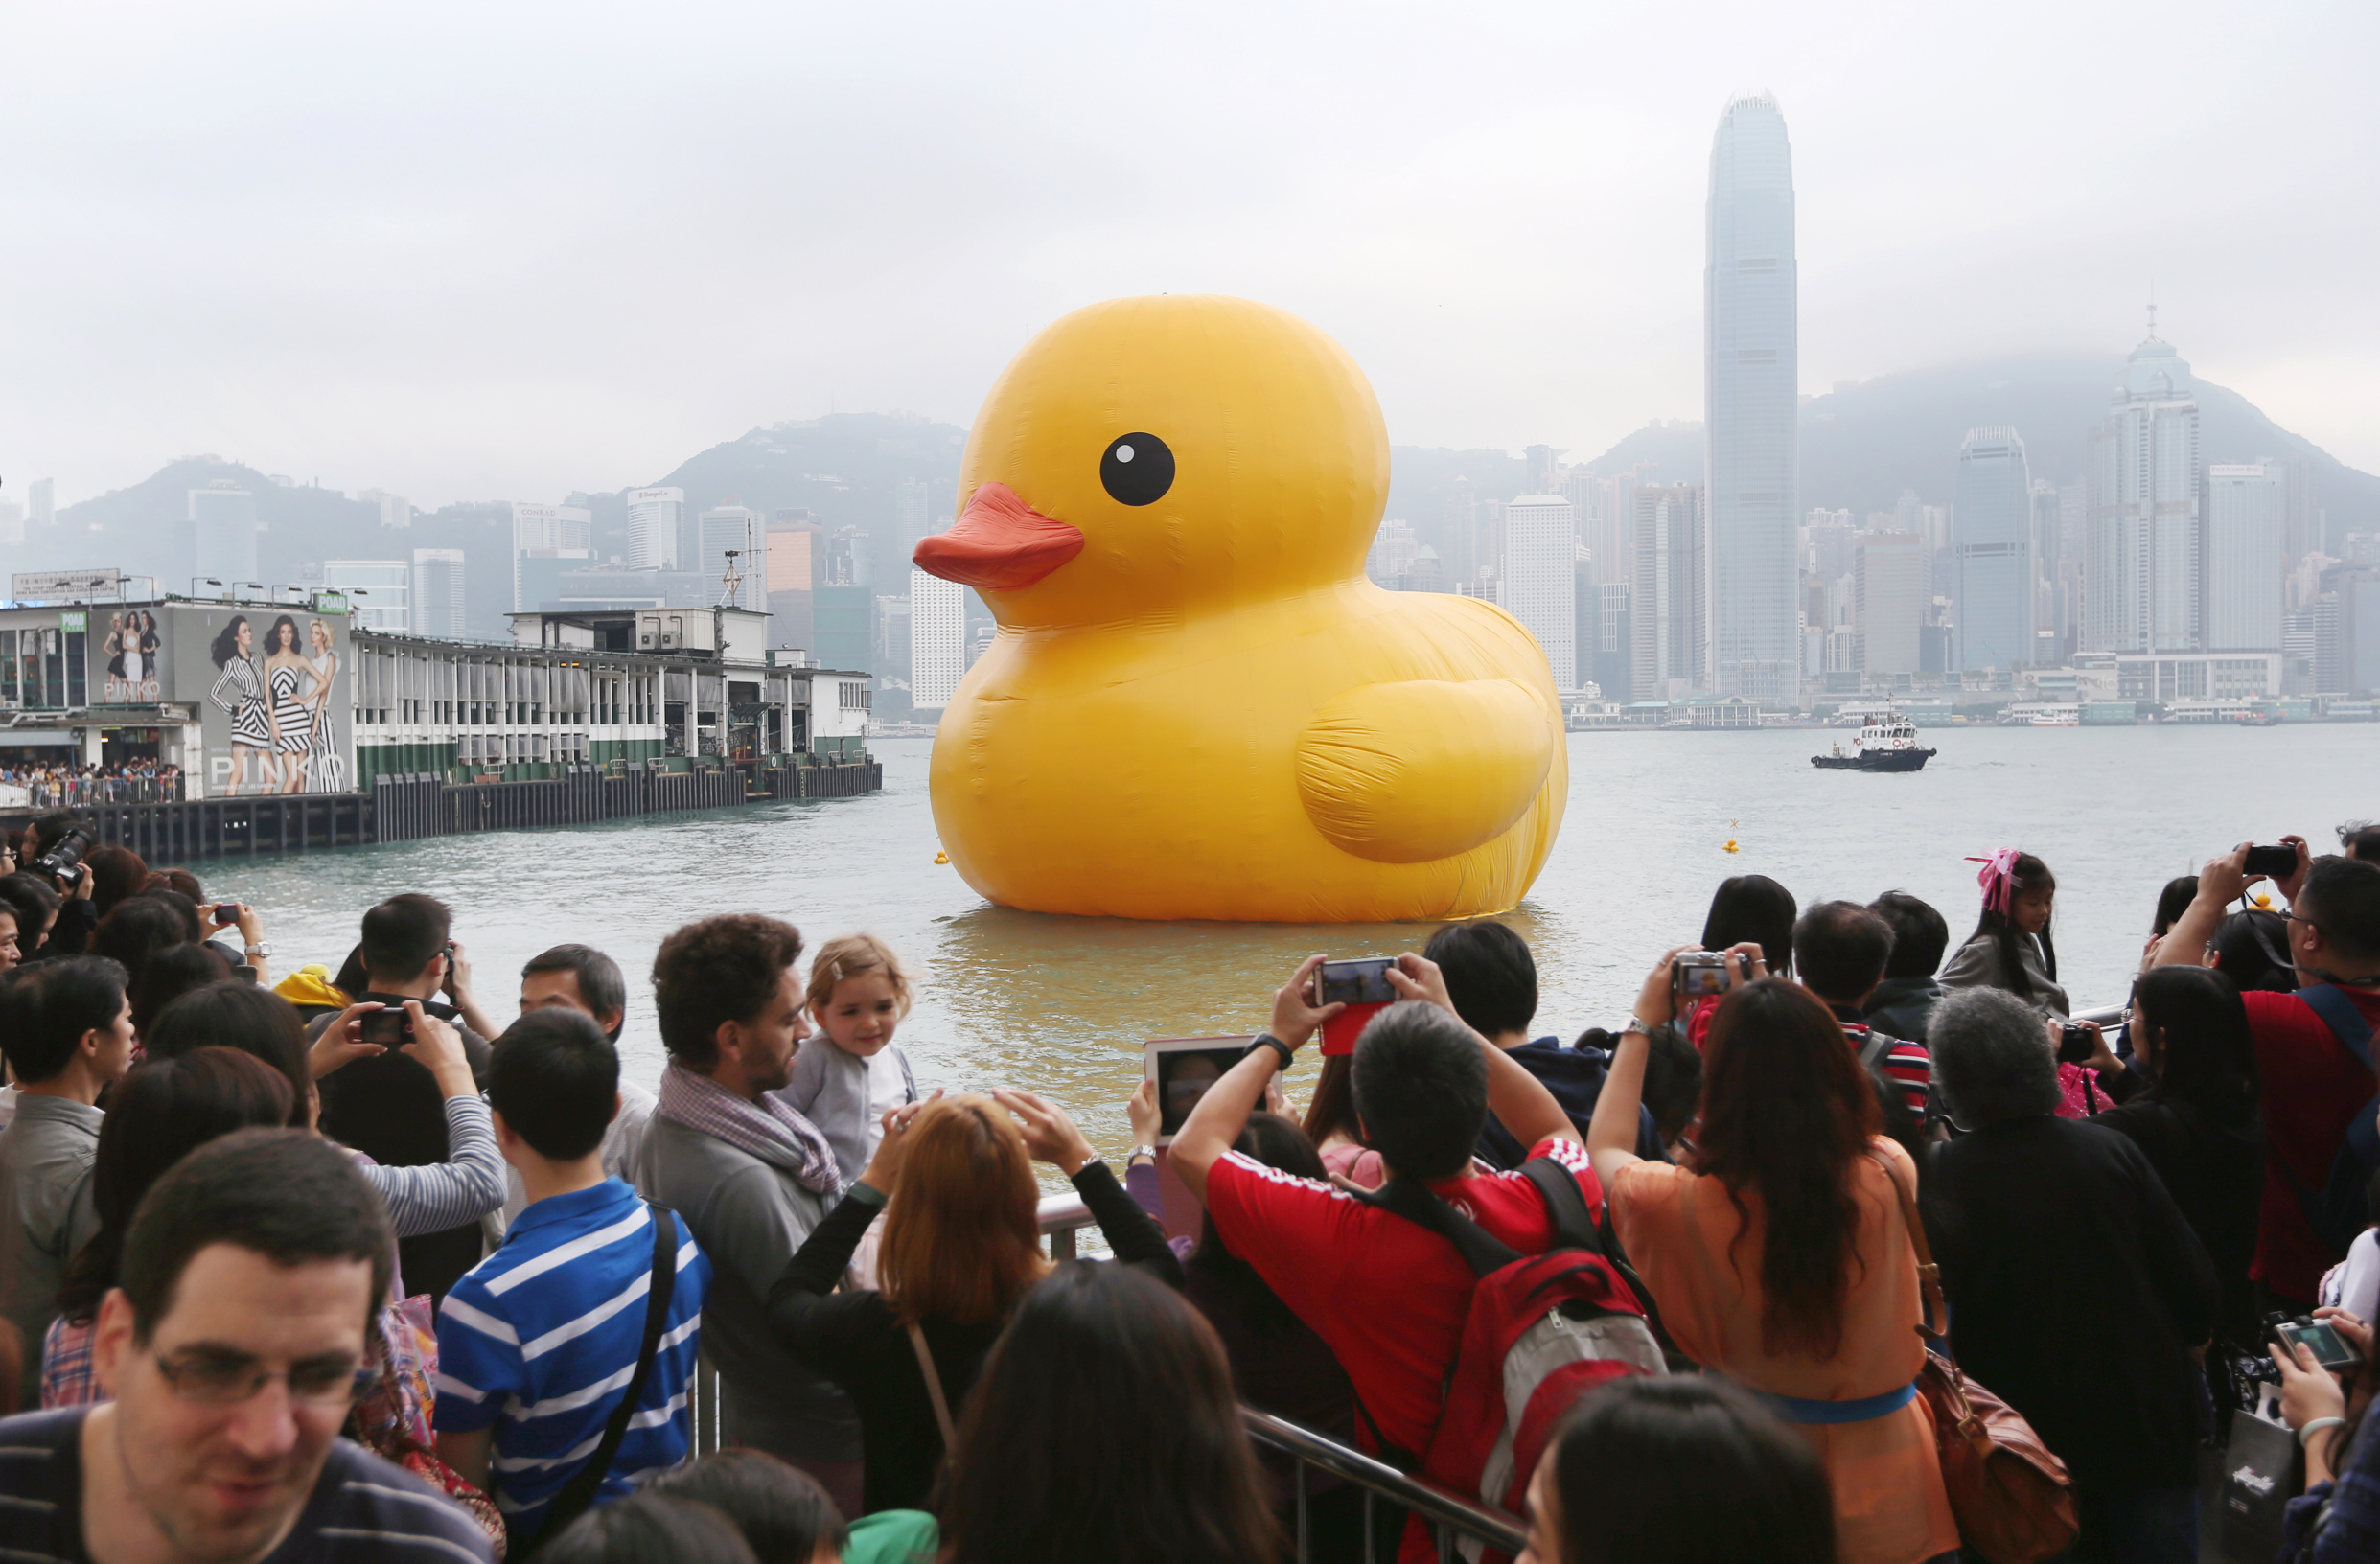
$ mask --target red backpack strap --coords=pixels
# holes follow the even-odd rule
[[[1450,1242],[1476,1277],[1484,1277],[1523,1257],[1420,1183],[1392,1174],[1386,1184],[1377,1190],[1348,1189],[1353,1198],[1421,1227]]]

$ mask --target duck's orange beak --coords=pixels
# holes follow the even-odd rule
[[[922,539],[913,551],[913,564],[930,574],[982,590],[1011,590],[1032,586],[1071,561],[1084,547],[1084,535],[1074,527],[1041,515],[1005,485],[995,481],[980,484],[955,524],[948,531]]]

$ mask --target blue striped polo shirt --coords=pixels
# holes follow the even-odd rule
[[[591,1455],[633,1375],[644,1333],[655,1238],[649,1208],[628,1184],[612,1178],[592,1187],[534,1203],[521,1213],[499,1249],[454,1284],[439,1308],[436,1431],[445,1435],[494,1427],[490,1472],[495,1500],[517,1535],[534,1534],[547,1504]],[[675,1287],[655,1364],[635,1414],[594,1502],[620,1498],[645,1477],[682,1461],[689,1449],[688,1390],[698,1352],[700,1314],[711,1269],[682,1219]]]

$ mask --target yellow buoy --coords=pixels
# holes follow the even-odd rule
[[[934,862],[936,865],[948,865],[951,861],[946,851],[937,850]]]
[[[1737,840],[1731,837],[1724,844],[1722,850],[1731,854],[1737,853],[1739,849]]]

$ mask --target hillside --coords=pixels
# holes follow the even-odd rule
[[[2121,359],[2069,355],[1953,366],[1884,376],[1809,400],[1801,408],[1801,506],[1888,510],[1906,487],[1935,505],[1951,500],[1960,442],[1969,427],[2008,424],[2024,439],[2035,476],[2065,484],[2082,475],[2090,429],[2104,413]],[[158,577],[167,591],[187,590],[191,572],[187,491],[225,479],[254,493],[261,523],[260,567],[267,584],[299,582],[307,565],[336,558],[406,558],[416,546],[466,549],[470,632],[499,636],[510,602],[509,504],[491,500],[416,513],[409,530],[381,529],[377,507],[332,490],[279,484],[244,464],[194,456],[170,463],[141,483],[64,507],[55,529],[31,532],[9,564],[24,570],[111,565]],[[862,526],[872,536],[878,590],[905,590],[909,539],[949,522],[966,430],[909,415],[850,413],[757,428],[694,455],[652,481],[684,489],[691,509],[739,502],[762,511],[802,507],[830,526]],[[1453,562],[1463,559],[1449,523],[1462,500],[1509,500],[1530,483],[1526,461],[1512,450],[1394,447],[1387,518],[1406,520]],[[2210,464],[2303,451],[2311,457],[2334,545],[2349,531],[2380,528],[2380,478],[2349,468],[2275,424],[2238,393],[2200,380],[2204,453]],[[1611,474],[1649,460],[1663,483],[1701,480],[1704,437],[1699,424],[1674,420],[1647,425],[1592,460],[1595,471]],[[626,554],[626,491],[551,496],[593,512],[597,558]]]
[[[1805,402],[1800,410],[1800,507],[1848,508],[1858,516],[1891,508],[1906,488],[1935,505],[1952,500],[1960,444],[1969,428],[2006,425],[2024,440],[2033,476],[2063,484],[2083,476],[2090,432],[2106,410],[2122,360],[2077,355],[1975,363],[1902,373],[1852,384]],[[2380,528],[2380,478],[2347,467],[2308,441],[2280,427],[2236,391],[2199,380],[2203,451],[2209,465],[2301,452],[2310,455],[2333,543],[2348,531]],[[1446,550],[1441,534],[1456,498],[1455,477],[1468,478],[1474,498],[1502,500],[1521,493],[1528,479],[1525,462],[1505,452],[1396,447],[1388,517],[1411,520],[1424,539]],[[1704,470],[1704,431],[1698,423],[1673,421],[1640,427],[1586,464],[1608,475],[1651,460],[1662,482],[1699,482]]]

